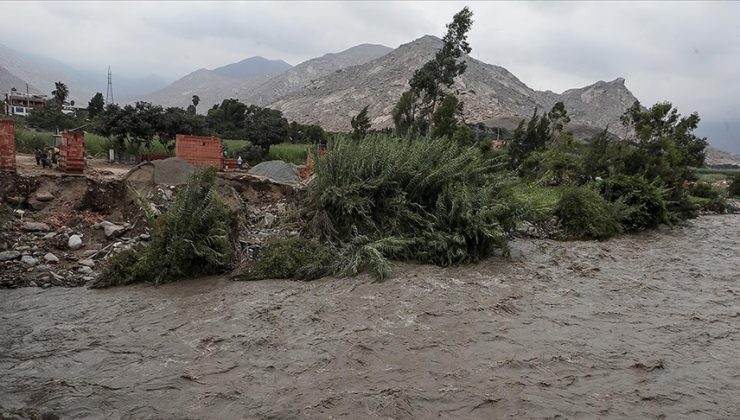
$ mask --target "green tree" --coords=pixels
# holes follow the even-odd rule
[[[728,189],[728,196],[740,198],[740,173],[736,173],[733,177]]]
[[[199,105],[200,99],[198,95],[193,95],[192,98],[192,104],[188,106],[187,111],[188,113],[192,114],[196,114],[198,103]]]
[[[432,137],[442,137],[444,136],[452,138],[455,133],[458,129],[458,118],[462,118],[463,107],[463,103],[457,99],[455,95],[447,93],[432,117]]]
[[[92,119],[99,115],[103,112],[105,104],[103,94],[98,91],[91,99],[88,104],[88,116]]]
[[[351,126],[353,130],[351,137],[356,140],[364,138],[371,126],[370,120],[368,116],[368,106],[365,106],[356,116],[351,119]]]
[[[245,138],[246,134],[244,130],[245,118],[245,114],[248,106],[235,99],[224,99],[221,104],[215,105],[208,112],[206,118],[207,124],[209,129],[223,137],[235,139]]]
[[[467,64],[462,58],[464,54],[469,54],[471,49],[467,40],[467,35],[472,25],[472,12],[467,6],[453,16],[452,22],[446,25],[447,31],[443,39],[443,45],[436,53],[434,58],[423,65],[420,69],[416,70],[409,83],[411,93],[402,95],[394,111],[394,120],[400,122],[396,126],[397,132],[408,133],[411,125],[417,125],[413,131],[425,135],[430,125],[438,103],[442,100],[447,93],[445,89],[449,89],[454,82],[455,77],[463,74],[467,68]]]
[[[60,81],[55,83],[55,89],[52,93],[52,95],[57,102],[60,108],[66,100],[69,95],[69,90],[66,84]]]
[[[645,111],[637,100],[624,114],[620,120],[634,133],[628,139],[635,145],[625,165],[627,174],[644,176],[648,181],[659,181],[669,190],[668,203],[669,212],[681,218],[694,216],[694,206],[690,205],[684,183],[694,177],[691,167],[703,167],[705,156],[706,138],[700,138],[693,133],[698,126],[700,119],[697,112],[683,118],[669,102],[657,103]]]
[[[277,144],[288,140],[289,130],[288,123],[280,111],[256,106],[252,105],[247,108],[245,116],[245,126],[246,138],[254,145],[269,150],[270,145]]]

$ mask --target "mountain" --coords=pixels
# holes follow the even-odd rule
[[[141,96],[135,99],[166,106],[186,107],[191,104],[193,95],[198,95],[201,103],[198,107],[198,112],[203,112],[227,98],[244,98],[250,90],[265,82],[270,78],[291,68],[290,64],[280,60],[269,60],[262,57],[251,57],[241,61],[216,68],[212,70],[201,68],[177,80],[168,86],[149,94]]]
[[[254,56],[241,61],[223,66],[212,70],[213,73],[234,79],[247,80],[266,74],[274,74],[281,73],[293,67],[284,61],[280,60],[269,60],[259,56]]]
[[[330,130],[349,130],[349,120],[367,105],[373,126],[379,128],[392,126],[391,112],[402,92],[407,89],[409,80],[415,70],[432,58],[441,45],[441,40],[433,36],[424,36],[372,61],[323,76],[310,82],[303,88],[281,97],[269,106],[282,111],[288,119],[304,123],[318,123]],[[619,115],[636,100],[620,78],[610,82],[599,82],[583,88],[568,90],[562,94],[534,91],[503,67],[487,64],[467,56],[467,71],[458,78],[452,88],[465,103],[465,117],[468,122],[490,122],[504,117],[516,122],[531,115],[535,107],[548,110],[557,101],[564,101],[574,124],[606,126],[620,131]]]
[[[12,88],[16,88],[19,92],[26,93],[26,81],[19,78],[10,72],[4,67],[0,66],[0,94],[4,94],[10,92]],[[29,85],[29,93],[41,93],[38,89],[33,86]]]
[[[274,101],[278,98],[301,89],[314,79],[325,76],[349,67],[363,64],[385,55],[393,50],[388,47],[376,44],[361,44],[337,53],[331,53],[303,62],[289,70],[274,77],[249,92],[245,99],[248,102],[258,105],[264,106]]]
[[[330,74],[347,67],[365,63],[386,54],[393,49],[381,45],[363,44],[338,53],[331,53],[307,61],[293,67],[281,60],[268,60],[261,57],[253,57],[231,64],[211,70],[201,69],[187,75],[161,90],[138,99],[166,106],[177,106],[184,107],[190,104],[192,95],[197,94],[203,103],[198,109],[202,112],[228,98],[236,98],[244,102],[263,106],[269,104],[279,97],[293,92],[302,88],[313,79]]]
[[[24,53],[0,44],[0,66],[18,79],[23,81],[22,86],[12,86],[25,93],[25,83],[35,87],[37,93],[42,93],[48,95],[55,89],[55,82],[60,81],[66,83],[70,91],[70,99],[82,104],[87,102],[97,92],[105,93],[107,86],[107,68],[102,68],[98,71],[81,70],[68,65],[61,61],[49,57]],[[143,78],[128,77],[114,73],[114,94],[117,101],[125,101],[135,95],[139,95],[164,87],[166,83],[154,75]]]

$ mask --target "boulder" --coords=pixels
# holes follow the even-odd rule
[[[84,259],[79,261],[79,264],[87,267],[91,267],[91,268],[95,266],[95,262],[91,259]]]
[[[46,191],[40,191],[42,192],[37,192],[35,195],[36,200],[43,202],[53,201],[54,197],[50,192]]]
[[[49,225],[39,222],[24,222],[22,225],[22,229],[27,232],[48,232],[50,229]]]
[[[112,223],[108,223],[104,222],[103,227],[106,238],[110,238],[119,236],[127,229],[123,226],[117,225]]]
[[[0,262],[13,260],[18,259],[21,255],[21,253],[17,251],[11,250],[10,251],[6,251],[0,252]]]
[[[44,256],[44,260],[48,263],[58,263],[59,261],[58,257],[56,256],[52,253],[48,253]]]
[[[89,275],[94,273],[94,272],[90,267],[86,266],[81,266],[78,270],[78,272],[84,275]]]
[[[21,261],[24,264],[29,267],[33,267],[37,265],[38,264],[38,260],[29,255],[24,255],[26,256],[22,256]]]
[[[82,238],[78,235],[71,235],[69,238],[68,243],[68,247],[73,250],[76,250],[82,247],[83,243],[82,242]]]

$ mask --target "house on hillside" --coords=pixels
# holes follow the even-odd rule
[[[5,97],[3,105],[4,113],[6,115],[13,115],[28,116],[32,109],[43,106],[46,102],[47,98],[46,95],[20,93],[16,91],[12,91],[5,94]]]

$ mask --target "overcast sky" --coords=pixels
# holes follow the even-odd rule
[[[81,68],[106,70],[109,63],[116,73],[131,76],[159,75],[169,82],[199,68],[213,68],[255,55],[284,60],[294,65],[327,52],[337,52],[361,43],[375,43],[395,47],[426,34],[442,36],[446,22],[467,3],[417,2],[259,2],[239,3],[217,2],[158,3],[112,2],[5,2],[1,6],[0,42],[18,50],[49,56]],[[488,63],[504,66],[533,89],[558,91],[624,76],[628,88],[646,105],[661,100],[671,100],[683,114],[698,111],[703,118],[715,124],[740,122],[740,2],[613,2],[536,2],[496,3],[467,2],[476,16],[470,36],[472,56]]]

